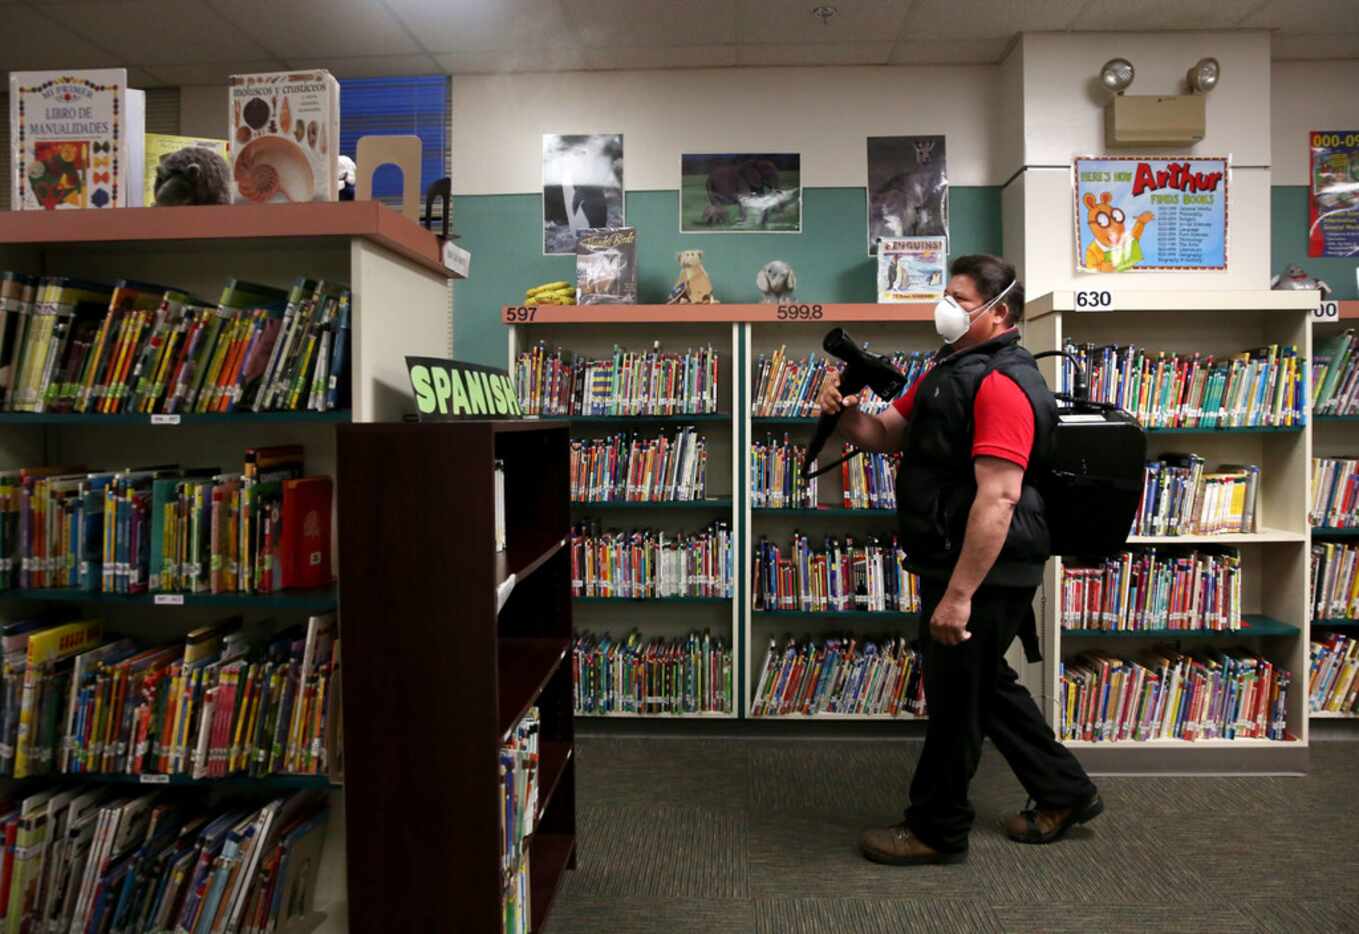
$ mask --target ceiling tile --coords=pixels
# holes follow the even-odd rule
[[[285,62],[270,60],[255,60],[238,62],[155,65],[149,69],[154,75],[169,85],[219,85],[225,88],[229,75],[274,72],[288,70]],[[223,108],[227,104],[224,91]]]
[[[451,74],[475,74],[517,72],[546,72],[580,70],[585,68],[584,50],[573,48],[550,47],[537,49],[517,49],[506,51],[477,51],[446,54],[434,54],[434,58],[444,70]]]
[[[1314,35],[1274,33],[1272,41],[1272,59],[1277,60],[1330,60],[1359,58],[1359,33],[1346,33]]]
[[[165,86],[169,83],[144,68],[132,67],[128,69],[128,86],[135,89],[145,89]]]
[[[1020,31],[1056,31],[1066,29],[1081,5],[1068,0],[918,0],[911,8],[902,39],[912,39],[918,36],[955,38],[969,40],[980,38],[1011,37]]]
[[[429,52],[513,51],[578,45],[557,0],[454,0],[386,0],[387,4]]]
[[[366,0],[238,0],[209,0],[213,8],[272,53],[286,58],[327,56],[348,57],[412,54],[422,51],[402,25],[383,4]]]
[[[811,0],[739,0],[738,41],[754,45],[787,42],[828,44],[864,41],[893,41],[906,23],[911,4],[895,0],[840,0],[829,4],[838,10],[826,25],[811,12],[816,3]]]
[[[672,0],[563,0],[569,28],[581,45],[591,48],[724,45],[736,41],[736,17],[731,0],[688,0],[680,4]]]
[[[678,47],[587,49],[583,50],[582,67],[592,70],[645,69],[663,69],[697,67],[722,67],[737,65],[737,51],[734,45]]]
[[[896,44],[889,59],[890,65],[989,64],[999,62],[1002,58],[1013,40],[1009,38],[978,39],[974,40],[921,38],[913,36]]]
[[[742,45],[737,48],[737,64],[743,66],[821,66],[886,64],[893,47],[892,41],[870,42],[812,43],[791,45],[786,43],[767,45]]]
[[[186,2],[168,3],[163,0],[124,0],[120,2],[94,2],[55,3],[46,8],[70,24],[72,29],[98,44],[119,50],[126,61],[141,65],[170,64],[188,62],[217,63],[270,57],[268,52],[204,4]]]
[[[307,58],[291,59],[287,63],[292,70],[325,68],[338,78],[356,78],[442,74],[444,70],[427,54],[420,53],[411,55],[393,56],[329,57],[312,59]]]
[[[87,41],[44,13],[18,4],[7,8],[4,15],[6,30],[2,60],[4,70],[44,70],[57,68],[116,67],[124,64],[115,53]]]
[[[1269,0],[1257,10],[1238,23],[1239,27],[1279,29],[1287,33],[1300,33],[1317,34],[1333,32],[1359,32],[1359,17],[1356,12],[1354,0]]]
[[[1150,22],[1158,29],[1218,29],[1232,27],[1258,4],[1260,0],[1212,0],[1208,2],[1186,2],[1182,0],[1139,0],[1135,4],[1124,0],[1094,0],[1082,9],[1071,25],[1073,29],[1093,31],[1106,30],[1145,30]]]

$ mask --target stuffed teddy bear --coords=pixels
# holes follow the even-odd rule
[[[683,250],[676,255],[681,267],[680,274],[666,303],[719,303],[713,294],[711,281],[702,264],[703,250]]]
[[[757,286],[762,294],[761,302],[775,304],[795,302],[796,276],[794,270],[786,262],[775,260],[766,264],[757,275]]]
[[[157,166],[154,191],[156,206],[172,206],[226,204],[230,202],[229,170],[226,162],[217,152],[203,147],[191,146],[163,156]]]

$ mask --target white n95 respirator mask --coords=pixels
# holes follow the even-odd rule
[[[934,320],[936,331],[946,344],[952,344],[966,334],[978,316],[995,306],[1013,288],[1017,281],[1017,276],[1000,294],[979,308],[969,312],[961,307],[952,296],[946,294],[936,305],[934,311]]]

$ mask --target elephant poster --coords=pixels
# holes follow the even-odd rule
[[[543,230],[545,255],[576,255],[576,242],[581,230],[624,227],[623,166],[623,136],[618,134],[567,135],[545,134],[543,138]]]
[[[948,186],[945,136],[940,135],[924,136],[867,137],[868,224],[868,255],[876,255],[880,238],[948,236]]]
[[[776,232],[795,233],[801,231],[802,192],[800,174],[800,154],[794,153],[681,154],[680,227],[682,233],[729,232]]]

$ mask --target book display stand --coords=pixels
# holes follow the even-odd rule
[[[449,280],[435,236],[382,205],[358,202],[8,213],[0,227],[0,268],[36,275],[63,275],[111,283],[123,279],[167,283],[213,301],[231,276],[284,288],[300,274],[349,284],[352,292],[352,399],[335,411],[202,414],[180,416],[5,413],[0,419],[0,468],[81,463],[117,469],[146,463],[233,464],[248,446],[301,444],[309,473],[337,476],[336,425],[399,420],[411,407],[404,354],[451,349]],[[269,594],[126,595],[56,590],[0,591],[8,619],[29,617],[61,600],[105,620],[106,630],[126,633],[149,644],[170,640],[227,612],[242,614],[247,625],[271,619],[283,626],[349,602],[344,571],[331,556],[340,584],[309,591],[285,590]],[[401,848],[403,826],[425,826],[431,801],[408,796],[404,810],[384,812],[380,827],[363,826],[361,836],[346,832],[346,817],[374,810],[325,776],[285,776],[200,781],[240,794],[319,785],[330,790],[330,814],[314,903],[316,931],[377,930],[387,925],[363,922],[362,902],[349,898],[346,877],[373,880],[372,854]],[[368,641],[363,632],[388,628],[394,617],[380,609],[370,614],[356,605],[341,608],[342,642],[359,647]],[[369,667],[398,672],[405,662],[390,650],[344,652],[344,668],[357,686],[373,682]],[[364,769],[384,770],[395,754],[390,744],[366,763],[355,757],[360,787],[369,787]],[[361,700],[345,718],[347,728],[364,741],[367,695],[345,691]],[[332,520],[334,553],[349,523],[342,510]],[[86,776],[61,776],[62,782],[83,783]]]

